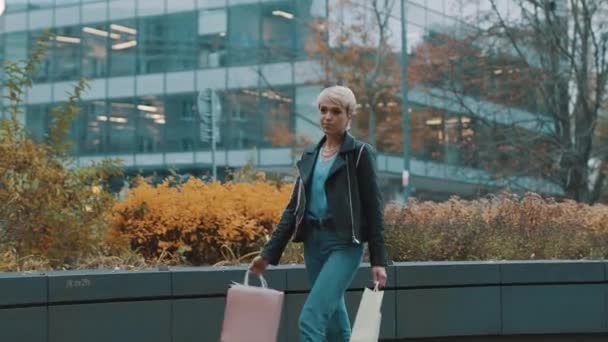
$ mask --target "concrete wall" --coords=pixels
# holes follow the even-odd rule
[[[388,268],[389,283],[384,296],[381,338],[388,341],[415,341],[422,338],[435,337],[431,341],[596,341],[608,339],[608,294],[607,263],[598,261],[541,261],[537,262],[443,262],[397,263]],[[245,267],[216,268],[196,267],[164,270],[128,271],[85,271],[38,273],[0,273],[0,341],[39,342],[113,341],[180,342],[218,341],[223,318],[225,294],[232,281],[243,282]],[[310,286],[303,266],[285,266],[271,269],[266,275],[270,286],[286,292],[279,341],[297,342],[297,318]],[[369,266],[360,269],[346,297],[348,307],[353,320],[364,287],[371,286]]]

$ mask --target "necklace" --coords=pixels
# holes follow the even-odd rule
[[[321,151],[322,156],[325,160],[329,159],[334,155],[335,155],[338,150],[339,147],[337,146],[331,149],[327,149],[324,145]]]

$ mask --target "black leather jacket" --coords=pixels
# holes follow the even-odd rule
[[[384,237],[383,204],[378,185],[374,151],[370,146],[353,138],[350,134],[346,133],[340,150],[329,172],[325,187],[329,211],[335,225],[337,234],[341,239],[355,243],[367,242],[370,254],[370,261],[372,266],[387,266],[387,256]],[[273,265],[277,265],[282,254],[290,238],[295,242],[304,242],[307,231],[307,227],[303,223],[310,191],[311,178],[317,155],[326,138],[323,138],[319,143],[306,149],[301,158],[297,163],[298,174],[290,200],[270,240],[266,243],[261,256]]]

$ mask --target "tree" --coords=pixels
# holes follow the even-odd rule
[[[530,176],[542,178],[550,177],[554,171],[550,156],[545,147],[548,138],[543,135],[532,133],[519,125],[531,118],[513,119],[511,111],[518,108],[535,112],[540,112],[535,96],[530,96],[530,85],[538,76],[538,71],[527,67],[507,56],[483,49],[488,47],[477,42],[475,36],[458,38],[445,33],[431,31],[424,38],[422,42],[415,47],[410,59],[408,84],[413,88],[429,94],[434,101],[448,103],[458,110],[454,113],[447,113],[446,117],[439,112],[431,116],[442,118],[438,125],[444,125],[444,133],[453,130],[460,131],[463,137],[442,142],[458,151],[463,165],[476,167],[490,172],[496,178],[507,180],[509,176]],[[410,119],[414,124],[429,115],[418,110],[412,114]],[[477,109],[470,99],[482,100],[495,106]],[[542,116],[538,121],[523,126],[536,128],[547,120]],[[419,130],[425,123],[418,123],[412,130]],[[465,120],[458,120],[457,115],[468,115]]]
[[[558,184],[564,189],[566,196],[575,200],[593,203],[599,198],[604,182],[604,172],[608,154],[608,147],[598,145],[598,126],[601,120],[602,106],[606,99],[608,34],[607,18],[608,1],[568,0],[561,1],[539,0],[516,0],[517,10],[511,11],[522,15],[509,16],[499,8],[499,1],[490,0],[491,8],[479,15],[457,35],[440,34],[417,46],[413,63],[419,74],[418,83],[428,88],[441,87],[446,97],[452,99],[465,111],[473,114],[478,111],[470,105],[469,98],[478,98],[505,105],[490,115],[514,118],[509,124],[496,125],[496,121],[479,120],[493,131],[495,136],[502,140],[500,144],[512,150],[512,159],[520,159],[520,153],[529,153],[530,166],[513,168],[523,175],[538,174]],[[512,117],[514,107],[536,113],[533,119]],[[540,128],[546,133],[536,133],[521,126]]]
[[[7,98],[11,103],[5,108],[9,117],[0,121],[0,209],[0,251],[6,251],[19,259],[28,256],[46,257],[52,267],[74,263],[97,251],[106,228],[114,197],[103,189],[104,182],[109,176],[120,174],[117,161],[107,161],[87,167],[75,168],[69,153],[70,143],[67,138],[71,123],[79,111],[77,104],[81,94],[87,87],[86,81],[82,80],[75,85],[65,104],[52,109],[50,126],[44,141],[34,141],[19,119],[26,89],[31,87],[37,65],[45,54],[44,46],[51,36],[47,33],[34,47],[29,61],[5,62]]]
[[[307,53],[319,63],[321,74],[318,82],[326,85],[335,84],[342,84],[351,88],[357,96],[359,107],[352,125],[356,134],[366,137],[368,142],[384,150],[394,150],[402,143],[398,139],[400,133],[393,128],[401,127],[394,122],[400,122],[401,111],[398,102],[400,87],[400,64],[389,43],[392,33],[388,24],[395,7],[396,0],[374,0],[370,1],[350,0],[337,1],[338,8],[333,9],[339,18],[325,22],[314,22],[311,26],[311,38],[306,47]],[[343,15],[350,16],[349,20],[340,19]]]

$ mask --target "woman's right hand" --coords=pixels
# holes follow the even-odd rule
[[[254,258],[249,266],[249,271],[257,275],[259,275],[265,272],[267,268],[269,263],[263,257],[258,255]]]

